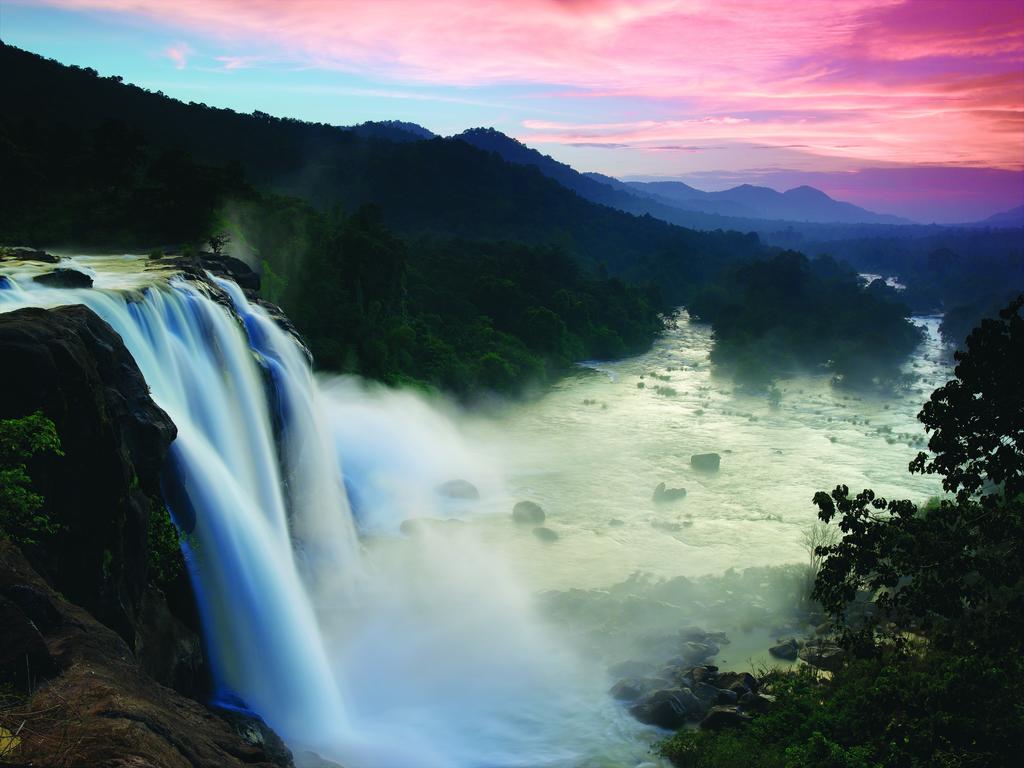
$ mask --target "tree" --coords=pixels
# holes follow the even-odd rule
[[[999,320],[986,320],[967,337],[966,350],[956,355],[955,378],[934,392],[918,417],[932,435],[928,446],[933,455],[919,454],[910,465],[910,472],[942,475],[944,489],[955,496],[919,508],[910,501],[879,498],[869,488],[852,497],[846,485],[814,495],[821,521],[828,523],[837,517],[843,540],[817,549],[825,559],[813,592],[831,614],[840,618],[860,588],[872,591],[883,614],[906,627],[914,627],[942,645],[1003,651],[1020,650],[1024,630],[1024,393],[1018,368],[1024,357],[1024,321],[1021,317],[1024,294],[1000,312]]]
[[[26,463],[38,454],[47,452],[63,456],[59,439],[54,423],[39,411],[23,418],[0,420],[0,535],[8,537],[19,545],[34,545],[58,530],[57,524],[41,511],[44,503],[43,497],[33,490]]]

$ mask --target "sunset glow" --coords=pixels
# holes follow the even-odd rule
[[[873,194],[887,192],[886,210],[927,220],[962,220],[1024,203],[1024,5],[1008,0],[845,0],[818,2],[718,0],[499,0],[359,3],[296,0],[289,2],[222,0],[53,0],[47,3],[17,3],[5,12],[4,39],[187,99],[344,124],[390,117],[413,120],[444,134],[475,125],[491,125],[578,168],[625,176],[673,176],[711,187],[812,173],[827,193],[846,186],[852,202],[873,206]],[[282,94],[289,84],[321,94],[328,104],[296,111]],[[949,171],[968,181],[957,200],[921,182]],[[111,35],[125,41],[138,65],[122,49],[116,73],[102,51]],[[869,172],[890,179],[884,187],[848,183],[850,175]]]

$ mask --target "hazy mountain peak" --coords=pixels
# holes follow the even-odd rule
[[[835,202],[833,198],[823,191],[808,185],[803,185],[790,189],[783,193],[784,196],[793,199],[797,199],[811,201],[831,201]]]
[[[383,121],[368,121],[351,127],[350,130],[361,136],[401,142],[410,141],[428,140],[437,137],[433,132],[415,123],[397,120],[387,120]]]

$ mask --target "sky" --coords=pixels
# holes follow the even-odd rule
[[[925,222],[973,221],[1024,203],[1024,3],[1019,0],[372,0],[45,0],[0,2],[0,36],[7,43],[190,101],[343,125],[386,119],[410,120],[446,136],[477,125],[496,128],[576,168],[628,179],[673,178],[710,191],[748,182],[783,190],[805,183],[864,207]]]

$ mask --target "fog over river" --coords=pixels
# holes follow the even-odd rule
[[[468,410],[410,390],[390,390],[349,377],[311,376],[303,350],[252,297],[225,278],[183,280],[171,264],[114,256],[66,258],[61,266],[89,274],[91,287],[55,288],[33,279],[50,265],[12,262],[0,279],[0,311],[85,303],[120,333],[158,402],[179,427],[163,477],[164,500],[184,534],[181,542],[198,602],[217,702],[256,711],[288,742],[299,765],[322,765],[315,753],[350,768],[633,767],[653,760],[649,745],[668,733],[639,723],[607,692],[620,677],[673,677],[672,670],[706,661],[731,670],[757,669],[775,639],[806,633],[811,616],[798,610],[805,585],[797,565],[808,558],[800,536],[815,520],[812,495],[839,483],[922,500],[940,490],[934,478],[908,475],[906,466],[924,440],[915,414],[951,371],[933,318],[920,319],[927,336],[907,365],[908,387],[886,396],[857,395],[832,388],[827,375],[800,375],[779,382],[775,396],[745,394],[709,369],[709,329],[682,318],[644,355],[616,362],[588,363],[533,399]],[[721,456],[718,471],[697,472],[689,457],[712,452]],[[513,508],[527,501],[529,522],[513,520]],[[669,498],[652,498],[662,482]]]

